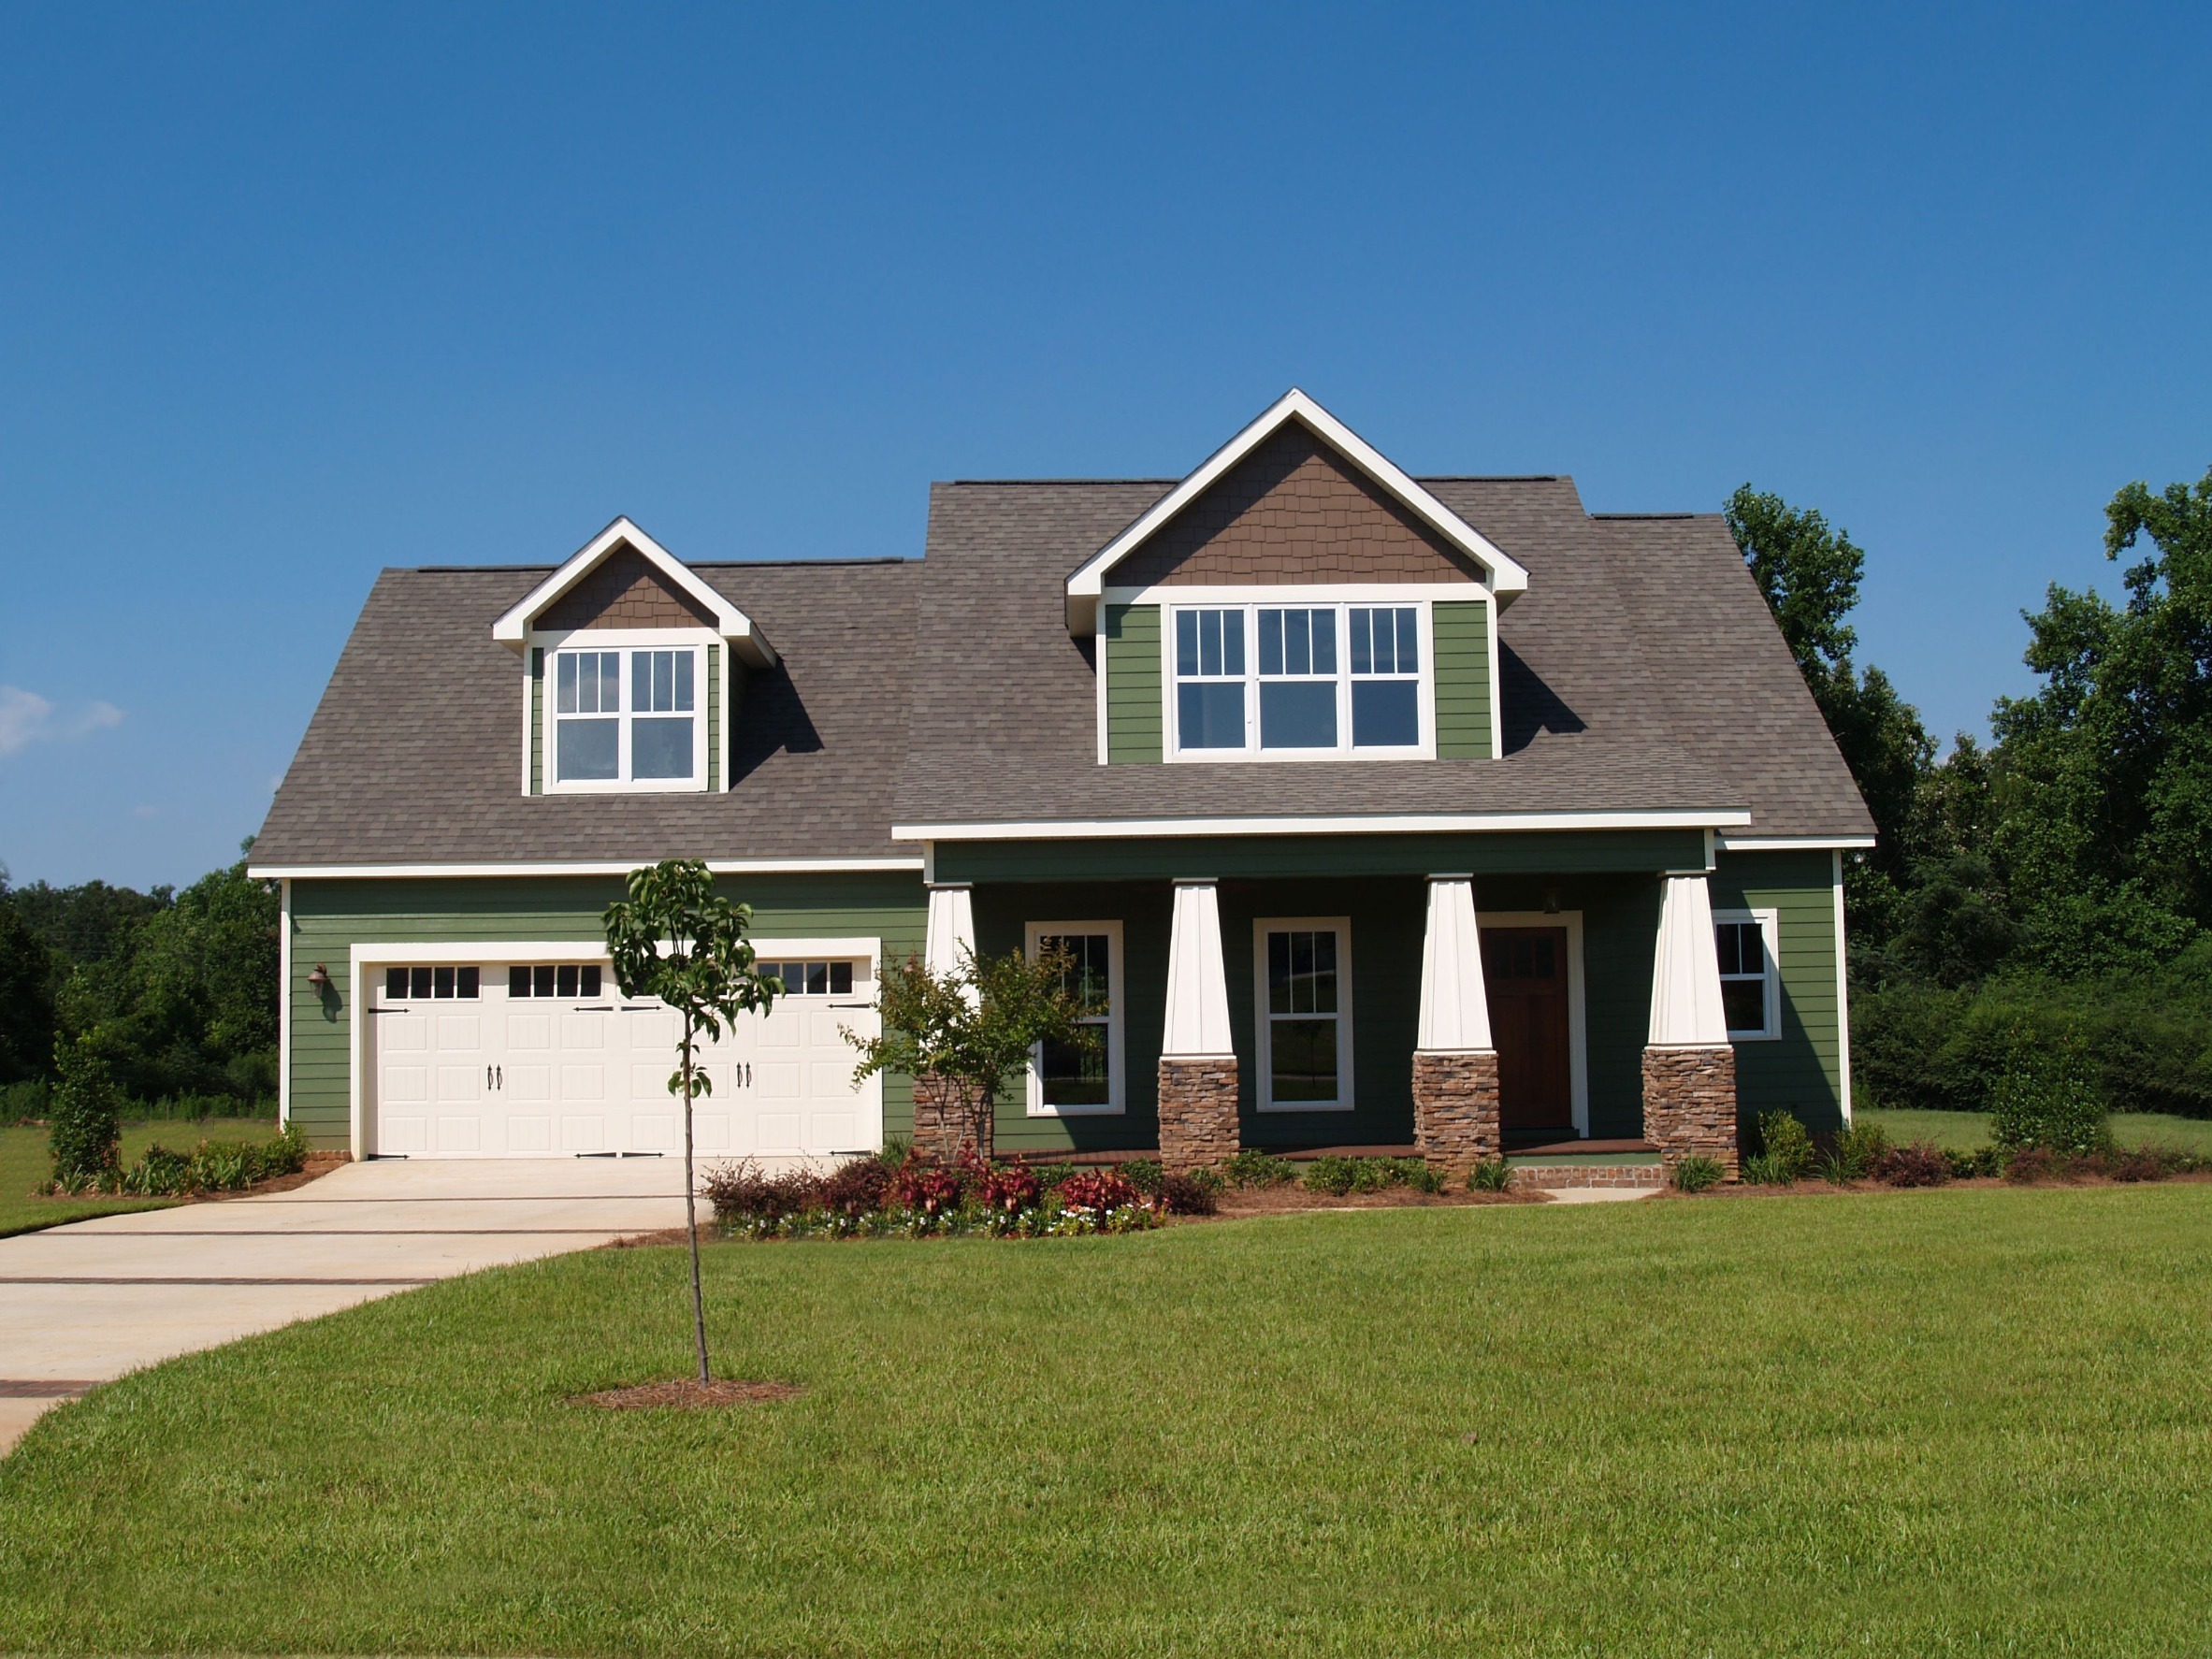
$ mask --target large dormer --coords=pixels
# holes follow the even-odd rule
[[[726,740],[746,672],[773,666],[776,653],[745,613],[627,518],[618,518],[494,623],[494,639],[520,655],[525,669],[523,786],[526,794],[699,792],[727,788]]]
[[[1070,633],[1097,636],[1099,760],[1192,762],[1495,757],[1498,753],[1496,615],[1527,587],[1526,571],[1435,497],[1303,393],[1294,388],[1094,555],[1065,584]]]

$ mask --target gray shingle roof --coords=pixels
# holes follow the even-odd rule
[[[1165,480],[945,483],[933,486],[923,562],[701,564],[693,568],[757,621],[784,661],[751,682],[739,715],[730,791],[713,795],[523,796],[518,661],[490,638],[490,622],[544,576],[544,569],[390,570],[376,584],[253,848],[256,865],[878,857],[917,852],[889,839],[892,824],[1141,817],[1749,809],[1749,835],[1862,836],[1872,822],[1720,518],[1591,518],[1568,478],[1443,478],[1424,484],[1529,571],[1529,591],[1504,613],[1499,632],[1506,755],[1496,761],[1097,766],[1092,644],[1069,639],[1063,613],[1065,577],[1170,487]]]

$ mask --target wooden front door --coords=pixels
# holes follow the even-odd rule
[[[1482,936],[1488,1004],[1498,1060],[1501,1123],[1505,1132],[1540,1130],[1572,1134],[1567,930],[1563,927],[1483,929]]]

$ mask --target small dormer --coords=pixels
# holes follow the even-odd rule
[[[774,666],[775,653],[746,614],[625,517],[615,520],[494,624],[494,639],[519,654],[525,670],[524,791],[532,794],[710,791],[727,787],[726,744],[747,672]]]
[[[1443,503],[1304,394],[1294,388],[1094,555],[1066,584],[1069,631],[1097,637],[1100,763],[1482,758],[1502,752],[1496,699],[1498,612],[1526,589],[1526,572]]]

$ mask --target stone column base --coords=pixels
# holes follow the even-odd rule
[[[916,1151],[948,1161],[956,1158],[962,1145],[972,1145],[978,1156],[988,1161],[994,1155],[991,1114],[978,1110],[971,1089],[961,1081],[937,1075],[924,1075],[914,1078],[914,1131],[912,1145]]]
[[[1170,1171],[1184,1171],[1209,1166],[1236,1154],[1240,1148],[1238,1119],[1238,1063],[1235,1057],[1163,1057],[1159,1062],[1159,1139],[1162,1166]]]
[[[1658,1147],[1669,1171],[1685,1157],[1708,1157],[1722,1164],[1728,1181],[1739,1177],[1736,1081],[1733,1048],[1727,1046],[1689,1047],[1646,1047],[1642,1059],[1643,1121],[1645,1138]]]
[[[1502,1155],[1497,1056],[1494,1050],[1455,1052],[1415,1051],[1412,1063],[1415,1144],[1430,1166],[1461,1177],[1476,1164]]]

